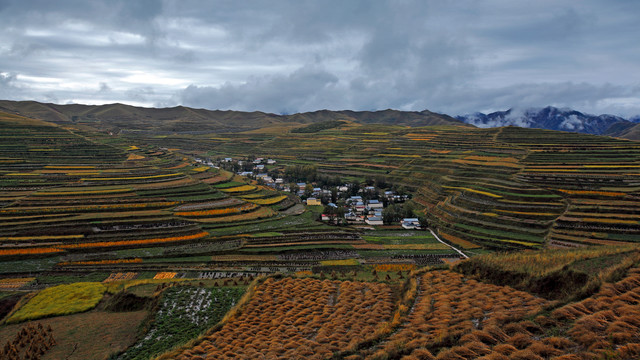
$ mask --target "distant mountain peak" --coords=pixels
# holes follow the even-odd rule
[[[606,134],[608,129],[615,124],[630,122],[627,120],[617,116],[604,114],[602,115],[594,115],[586,114],[570,108],[557,108],[552,106],[548,106],[543,108],[511,109],[484,114],[479,112],[455,117],[463,122],[484,128],[507,126],[516,126],[528,128],[537,128],[562,131],[566,131],[600,135]]]

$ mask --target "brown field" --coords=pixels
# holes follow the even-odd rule
[[[72,360],[105,359],[111,354],[126,348],[134,343],[138,327],[148,313],[144,311],[115,313],[95,311],[85,313],[40,320],[12,325],[0,328],[0,339],[13,339],[18,331],[30,323],[41,323],[44,327],[51,326],[56,344],[42,358],[42,360],[52,360],[67,359]]]
[[[254,295],[243,310],[235,315],[218,331],[208,336],[200,343],[175,358],[180,359],[200,359],[204,358],[219,359],[237,358],[254,359],[325,359],[331,357],[334,352],[354,347],[359,343],[373,336],[381,323],[389,320],[394,309],[391,287],[382,283],[367,283],[361,282],[320,280],[308,278],[302,279],[287,278],[280,280],[270,278],[257,288]]]

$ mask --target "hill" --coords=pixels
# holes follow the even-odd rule
[[[640,147],[637,143],[608,137],[557,131],[511,127],[483,129],[453,126],[410,128],[377,124],[326,129],[311,133],[289,133],[276,135],[230,134],[214,138],[202,136],[135,137],[136,141],[162,146],[169,146],[191,151],[202,151],[205,156],[242,158],[250,155],[276,159],[281,167],[314,164],[320,174],[363,183],[367,180],[405,187],[413,192],[413,201],[430,220],[430,224],[448,241],[466,245],[470,243],[493,249],[512,249],[553,247],[579,247],[591,244],[619,244],[636,241],[640,235],[639,183]]]
[[[570,109],[560,109],[550,106],[541,109],[537,108],[530,108],[523,111],[517,111],[513,109],[486,114],[482,113],[477,113],[466,115],[456,116],[456,118],[466,123],[470,124],[483,128],[510,126],[517,126],[527,128],[534,128],[563,131],[567,131],[599,135],[607,135],[611,128],[623,124],[631,125],[631,122],[623,118],[611,115],[594,115],[586,114]]]
[[[640,236],[640,144],[608,137],[516,127],[482,129],[466,126],[411,127],[354,122],[334,123],[321,113],[300,132],[235,132],[201,135],[184,133],[159,136],[145,130],[110,136],[74,122],[51,123],[0,112],[0,340],[0,358],[224,359],[228,358],[409,359],[637,359],[640,355],[640,256],[637,249]],[[304,207],[296,197],[208,164],[209,159],[232,156],[236,159],[263,156],[277,160],[268,170],[297,165],[356,183],[406,187],[411,193],[415,216],[426,215],[435,234],[473,256],[450,267],[444,262],[461,258],[431,232],[388,227],[365,230],[316,222],[322,207]],[[101,116],[128,116],[122,109],[105,108]]]
[[[46,104],[32,101],[5,101],[0,101],[0,111],[16,114],[60,124],[70,123],[94,127],[100,130],[116,133],[123,132],[144,131],[156,134],[164,134],[169,133],[198,134],[218,132],[239,132],[272,127],[293,128],[313,123],[338,120],[362,123],[376,123],[409,126],[448,125],[461,124],[461,122],[447,115],[434,113],[427,110],[419,112],[409,112],[393,110],[373,111],[334,111],[326,110],[288,115],[280,115],[256,111],[250,112],[197,109],[180,106],[169,108],[146,108],[120,104],[113,104],[96,106],[75,104],[69,105]]]
[[[636,123],[619,123],[609,128],[605,135],[615,137],[627,139],[636,141],[640,141],[640,124]]]

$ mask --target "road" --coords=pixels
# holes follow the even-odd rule
[[[441,240],[430,227],[429,230],[434,237],[440,242],[450,247],[461,255],[463,258],[468,259],[469,257],[460,250],[453,246]]]

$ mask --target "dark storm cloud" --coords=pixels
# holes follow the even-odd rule
[[[454,114],[519,106],[559,105],[595,112],[612,112],[625,116],[640,113],[639,79],[635,78],[640,60],[640,49],[635,45],[640,29],[636,16],[640,11],[640,1],[599,1],[543,0],[532,2],[462,0],[454,2],[411,0],[367,1],[229,1],[175,0],[157,1],[86,1],[0,1],[0,90],[3,98],[84,102],[89,103],[121,102],[142,105],[175,105],[277,112],[313,111],[321,108],[367,110],[394,108],[409,110],[427,109]]]

